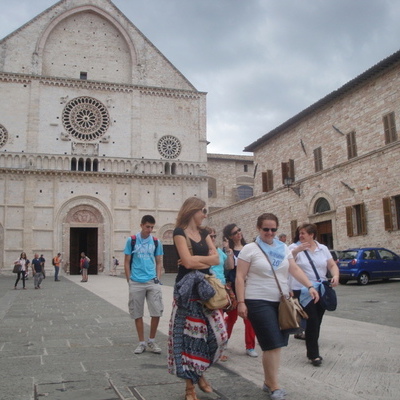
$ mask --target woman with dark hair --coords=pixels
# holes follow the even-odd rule
[[[20,279],[22,279],[23,289],[27,289],[25,287],[25,283],[26,275],[28,272],[28,268],[30,261],[28,260],[25,252],[21,252],[19,259],[17,259],[14,263],[14,265],[16,265],[20,266],[20,270],[17,274],[17,278],[13,289],[17,289],[17,285]]]
[[[227,225],[223,230],[223,234],[228,240],[230,252],[228,256],[233,258],[234,267],[228,271],[226,279],[231,285],[234,292],[236,292],[235,287],[237,264],[238,256],[240,252],[246,244],[240,229],[237,225],[232,223]],[[250,321],[248,319],[244,319],[245,329],[245,338],[246,354],[251,357],[259,357],[255,349],[255,333]],[[232,331],[238,317],[238,313],[237,308],[228,312],[225,321],[227,326],[228,338],[231,338]],[[226,360],[228,356],[224,355],[224,360]]]
[[[280,329],[278,319],[278,310],[280,302],[280,293],[276,280],[280,283],[284,295],[289,295],[288,279],[289,273],[308,288],[310,297],[317,302],[319,298],[318,293],[304,273],[296,264],[290,251],[284,243],[274,238],[279,225],[277,217],[273,214],[266,213],[259,216],[257,220],[257,227],[259,234],[254,242],[246,245],[240,253],[237,267],[236,288],[239,316],[250,320],[255,331],[260,346],[263,352],[262,362],[264,373],[264,379],[263,390],[268,393],[272,400],[286,400],[286,391],[280,387],[278,377],[281,352],[281,348],[287,346],[289,333]]]
[[[316,288],[321,284],[321,280],[327,280],[327,271],[329,270],[332,276],[331,281],[331,286],[337,286],[339,282],[339,270],[337,265],[334,261],[330,252],[326,246],[319,243],[315,240],[317,233],[317,228],[315,224],[307,223],[303,223],[298,228],[299,240],[289,246],[296,261],[296,262]],[[302,301],[302,295],[305,291],[304,286],[295,279],[291,279],[290,285],[295,297],[299,298],[302,305],[309,317],[306,324],[305,337],[307,353],[307,357],[314,366],[319,366],[323,363],[319,351],[319,346],[318,342],[320,333],[320,328],[325,310],[321,306],[320,302],[315,303],[311,301],[304,305],[306,300]],[[318,273],[320,280],[316,276],[312,264],[313,264]]]
[[[226,330],[222,312],[218,310],[209,310],[202,304],[201,300],[207,300],[215,293],[203,275],[210,273],[210,267],[219,263],[219,257],[213,242],[206,229],[201,226],[208,213],[204,201],[196,197],[191,197],[184,202],[177,216],[176,227],[173,233],[174,243],[179,256],[179,264],[174,291],[174,300],[169,329],[168,352],[168,369],[171,374],[175,374],[186,381],[186,395],[185,400],[198,400],[194,385],[198,384],[201,390],[208,393],[214,391],[204,377],[204,372],[221,356],[227,340]]]

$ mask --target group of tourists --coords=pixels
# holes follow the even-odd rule
[[[46,276],[45,269],[45,264],[46,260],[42,254],[35,253],[31,262],[27,257],[26,253],[22,252],[17,260],[14,261],[14,266],[13,270],[17,275],[17,277],[14,285],[14,289],[17,290],[17,287],[20,280],[22,282],[23,290],[26,290],[26,281],[29,275],[29,267],[31,267],[32,273],[34,280],[34,289],[41,289],[41,285]],[[54,267],[54,280],[59,282],[59,275],[60,265],[62,261],[60,252],[52,259],[52,263]]]
[[[179,258],[179,265],[174,287],[174,296],[169,328],[168,351],[168,371],[185,380],[185,400],[197,400],[196,385],[204,392],[209,393],[214,390],[205,377],[205,371],[216,362],[228,360],[225,349],[239,315],[243,319],[245,326],[245,353],[251,357],[257,357],[256,339],[261,349],[264,374],[263,390],[272,400],[285,400],[287,395],[286,390],[280,386],[278,374],[282,348],[288,345],[289,335],[294,332],[279,329],[278,312],[281,295],[277,285],[279,281],[283,295],[297,297],[309,316],[305,329],[306,355],[312,365],[318,367],[323,363],[318,344],[321,324],[325,309],[320,304],[319,285],[326,280],[329,271],[331,287],[339,284],[339,270],[326,246],[316,242],[317,229],[314,224],[304,223],[299,226],[295,240],[290,246],[285,245],[286,235],[275,238],[279,225],[278,217],[271,213],[265,213],[259,216],[255,224],[259,235],[250,243],[246,243],[239,227],[234,223],[226,225],[221,238],[222,248],[217,246],[215,229],[202,226],[207,214],[206,203],[197,197],[187,198],[179,210],[173,235],[174,244]],[[160,285],[163,249],[160,241],[151,235],[156,221],[150,214],[142,218],[140,232],[126,240],[124,266],[129,288],[129,312],[135,322],[139,343],[134,353],[140,354],[147,350],[159,354],[162,350],[155,340],[158,324],[163,312],[162,294]],[[206,308],[203,301],[211,296],[207,277],[210,273],[215,275],[223,285],[229,285],[235,294],[238,307],[226,311]],[[143,320],[143,311],[146,298],[151,318],[149,338],[145,340]]]

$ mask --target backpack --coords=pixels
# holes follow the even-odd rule
[[[118,266],[119,264],[119,263],[118,259],[115,259],[115,265]]]
[[[55,260],[55,256],[52,260],[52,265],[55,266],[56,265]]]
[[[134,250],[136,243],[136,235],[132,235],[131,238],[131,247],[132,251]],[[154,244],[155,246],[154,255],[155,257],[156,253],[158,245],[158,239],[156,237],[152,236],[153,238]],[[132,269],[132,265],[133,253],[131,253],[130,268],[131,269]]]

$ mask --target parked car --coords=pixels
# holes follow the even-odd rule
[[[367,248],[354,248],[343,251],[339,259],[338,265],[340,273],[339,281],[341,284],[345,284],[350,280],[357,280],[358,284],[363,285],[368,284],[370,280],[381,279],[387,280],[391,278],[400,278],[400,256],[389,250],[384,248],[377,248],[369,247]]]
[[[342,257],[344,251],[342,250],[337,250],[331,249],[330,252],[334,261],[338,264],[338,262]]]

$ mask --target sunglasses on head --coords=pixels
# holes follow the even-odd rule
[[[276,228],[262,228],[261,227],[262,231],[267,232],[271,231],[272,232],[277,232],[278,229]]]
[[[239,233],[240,231],[241,233],[241,229],[239,227],[237,230],[231,233],[231,236],[233,236]]]

